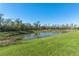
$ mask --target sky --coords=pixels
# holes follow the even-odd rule
[[[0,13],[5,15],[3,16],[6,18],[12,18],[13,19],[20,18],[23,22],[28,23],[33,23],[37,21],[40,21],[41,24],[73,24],[71,23],[75,24],[79,24],[79,4],[77,3],[0,3]]]

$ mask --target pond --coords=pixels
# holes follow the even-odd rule
[[[39,38],[51,36],[57,35],[62,33],[60,32],[41,32],[39,33],[26,34],[23,36],[23,39],[25,40],[29,39],[28,40],[30,39]]]
[[[60,32],[38,32],[40,33],[36,33],[26,34],[16,36],[18,35],[15,36],[17,37],[11,36],[13,37],[7,37],[6,40],[4,40],[0,41],[0,46],[6,46],[7,45],[16,43],[16,40],[20,40],[22,38],[24,40],[29,40],[39,38],[51,36],[57,35],[62,33]]]

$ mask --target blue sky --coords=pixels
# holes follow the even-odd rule
[[[36,4],[32,3],[24,3],[26,4],[20,3],[15,3],[17,4],[9,3],[10,4],[6,3],[1,3],[0,6],[0,13],[3,13],[5,18],[10,18],[14,19],[19,18],[22,20],[24,21],[22,22],[26,22],[29,23],[27,22],[32,23],[38,21],[40,21],[40,23],[45,24],[70,24],[74,23],[75,24],[79,24],[79,4],[75,3],[76,4],[71,3],[73,4],[66,4],[62,3],[64,4],[59,3],[61,4],[55,3],[48,3],[50,4],[46,3],[38,3],[40,4],[36,3],[38,4],[34,3]]]

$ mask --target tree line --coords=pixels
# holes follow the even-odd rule
[[[75,24],[63,24],[61,25],[57,24],[59,25],[55,24],[50,25],[52,26],[45,24],[46,25],[42,25],[41,26],[40,21],[38,21],[32,24],[30,23],[23,23],[21,19],[20,21],[20,18],[18,18],[14,20],[10,19],[11,18],[5,19],[3,16],[3,14],[0,14],[0,30],[1,32],[12,31],[25,31],[38,30],[49,30],[47,29],[55,30],[67,30],[74,29],[72,30],[77,29],[78,31],[79,27],[79,26]]]

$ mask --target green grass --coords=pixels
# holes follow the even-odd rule
[[[6,32],[0,32],[0,40],[2,40],[6,37],[10,35],[10,33]]]
[[[19,32],[0,32],[0,40],[4,40],[8,37],[14,36],[15,37],[20,37],[21,39],[22,35],[23,34],[27,34],[27,32],[26,31],[23,31]]]
[[[79,32],[70,32],[68,33],[57,35],[53,37],[39,38],[40,39],[28,40],[24,41],[20,44],[12,45],[4,47],[0,47],[0,55],[3,56],[8,56],[6,55],[11,56],[79,56]]]

